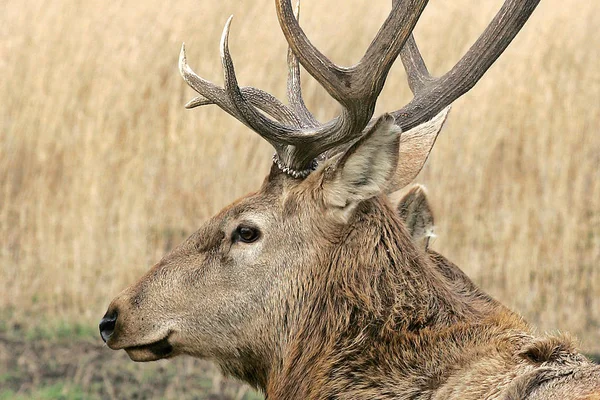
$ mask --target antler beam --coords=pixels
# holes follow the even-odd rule
[[[541,0],[506,0],[504,4],[480,37],[476,41],[467,52],[449,72],[437,79],[432,79],[426,69],[414,40],[409,40],[403,51],[402,60],[409,76],[409,84],[415,95],[412,101],[400,109],[391,113],[396,119],[396,123],[404,130],[408,130],[432,118],[448,105],[471,89],[487,71],[495,61],[505,50],[528,19]]]

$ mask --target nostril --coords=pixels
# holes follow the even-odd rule
[[[108,341],[112,335],[114,331],[118,315],[119,314],[115,311],[111,313],[107,312],[100,322],[99,326],[100,334],[104,342]]]

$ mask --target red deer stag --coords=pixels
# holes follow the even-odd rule
[[[423,166],[448,111],[449,105],[472,87],[510,43],[540,0],[507,0],[482,35],[450,71],[439,78],[430,77],[411,34],[427,0],[395,0],[391,12],[359,63],[348,68],[335,65],[311,44],[300,27],[289,0],[276,0],[277,15],[289,46],[288,106],[257,88],[239,87],[228,48],[229,18],[222,35],[221,52],[225,81],[223,89],[193,73],[181,48],[180,71],[187,83],[201,95],[187,104],[188,108],[214,103],[259,134],[276,148],[271,171],[260,189],[224,209],[113,300],[100,324],[101,335],[111,349],[124,349],[133,361],[150,361],[184,354],[216,361],[224,371],[262,390],[269,399],[543,399],[600,399],[600,369],[577,352],[566,338],[536,337],[523,319],[501,307],[486,307],[465,296],[421,248],[416,246],[386,195],[410,182]],[[415,98],[398,110],[372,119],[376,102],[390,67],[399,54]],[[305,107],[300,92],[299,63],[342,105],[339,116],[325,123],[318,122]]]

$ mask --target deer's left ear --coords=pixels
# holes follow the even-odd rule
[[[368,132],[355,143],[331,165],[325,168],[323,179],[323,194],[325,203],[329,206],[347,210],[348,206],[352,206],[363,200],[371,198],[385,191],[397,168],[398,160],[401,129],[396,125],[393,116],[384,113],[376,122]]]

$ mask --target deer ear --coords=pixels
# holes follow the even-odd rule
[[[325,168],[323,179],[323,194],[325,203],[330,206],[345,209],[362,201],[373,197],[384,191],[389,183],[397,167],[401,129],[396,125],[393,116],[384,113],[366,133],[338,158],[333,160],[333,164]]]
[[[434,220],[431,208],[427,198],[425,187],[417,184],[412,187],[409,191],[400,201],[397,207],[398,214],[404,222],[415,244],[423,250],[427,250],[430,238],[435,237],[434,230]]]
[[[400,141],[399,160],[396,171],[387,191],[388,194],[403,188],[407,185],[416,177],[423,167],[440,132],[443,126],[451,107],[449,105],[431,120],[403,133]]]

